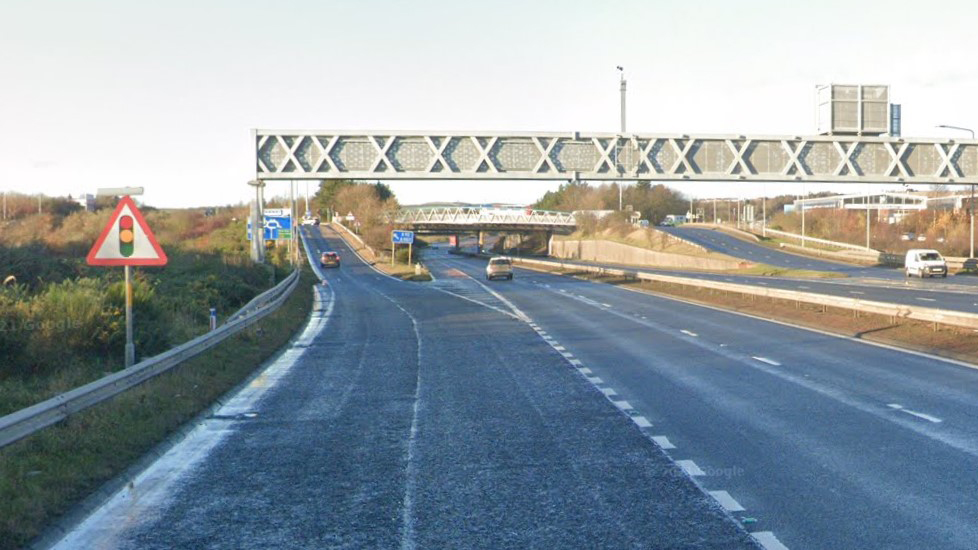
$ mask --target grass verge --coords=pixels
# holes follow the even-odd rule
[[[355,251],[368,263],[384,273],[403,280],[418,282],[424,282],[433,280],[427,268],[422,267],[420,274],[416,273],[413,265],[408,265],[404,263],[397,263],[393,265],[389,264],[390,257],[380,258],[376,252],[371,248],[360,243],[351,238],[341,229],[333,229],[336,235],[344,241],[348,247]],[[420,251],[416,250],[415,253],[420,255]]]
[[[680,284],[642,281],[627,278],[600,276],[581,271],[559,270],[544,270],[535,266],[530,269],[553,272],[588,280],[621,286],[650,293],[780,321],[851,337],[978,364],[978,333],[968,329],[928,322],[904,319],[847,309],[827,307],[788,300],[721,291]]]
[[[723,272],[727,274],[767,276],[785,277],[814,278],[845,278],[849,275],[842,273],[778,267],[764,264],[758,264],[749,268]]]
[[[130,465],[238,384],[284,345],[307,320],[312,304],[309,288],[318,281],[308,268],[304,266],[298,287],[279,309],[262,320],[197,357],[127,392],[0,450],[0,550],[22,547],[35,537],[49,524],[103,484],[121,473]]]

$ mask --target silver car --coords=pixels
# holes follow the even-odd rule
[[[496,257],[490,259],[486,267],[486,279],[490,281],[495,278],[504,278],[510,280],[513,278],[512,261],[509,257]]]

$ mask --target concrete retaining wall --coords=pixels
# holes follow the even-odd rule
[[[654,251],[610,241],[596,240],[553,240],[551,253],[555,258],[580,260],[664,268],[684,268],[710,270],[730,270],[751,267],[751,262],[721,259],[704,258]]]

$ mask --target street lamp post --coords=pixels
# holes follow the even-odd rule
[[[974,229],[974,201],[975,185],[971,184],[971,198],[969,203],[970,221],[970,247],[969,258],[975,258],[974,247],[975,234]],[[973,129],[950,125],[937,125],[938,128],[952,129],[956,130],[969,132],[973,141],[975,138],[975,133]]]
[[[616,66],[616,68],[620,73],[620,130],[622,137],[626,131],[626,81],[624,78],[624,71],[623,66]],[[618,182],[619,198],[619,211],[622,211],[623,207],[623,186],[621,181]],[[617,152],[616,150],[616,164],[618,163]]]
[[[260,180],[252,180],[247,183],[255,188],[256,194],[255,205],[251,212],[252,226],[252,260],[259,263],[264,263],[264,243],[263,239],[264,235],[262,204],[263,195],[262,190],[265,184]]]

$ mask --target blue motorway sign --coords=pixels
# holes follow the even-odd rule
[[[264,240],[268,240],[287,239],[291,238],[292,228],[292,221],[290,216],[264,216]],[[249,218],[247,226],[247,236],[248,240],[252,240],[251,221]]]
[[[394,230],[392,233],[392,244],[412,244],[414,239],[414,234],[412,231]]]
[[[391,242],[395,244],[410,244],[414,242],[414,231],[398,231],[394,230],[396,231],[391,231]]]

